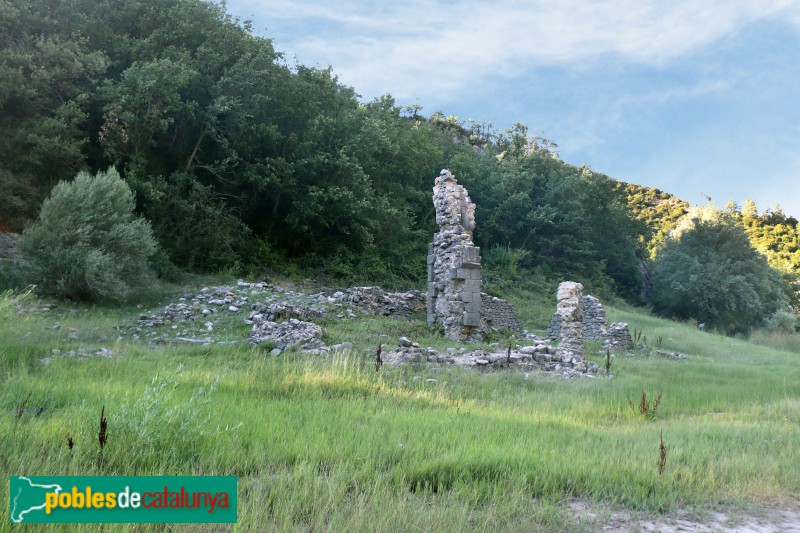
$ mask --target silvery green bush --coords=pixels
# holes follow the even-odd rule
[[[152,277],[147,259],[156,251],[157,246],[148,221],[134,215],[134,194],[113,167],[94,176],[82,171],[71,182],[63,181],[57,184],[43,204],[38,219],[24,231],[19,243],[20,250],[31,264],[36,281],[43,292],[76,300],[121,300]]]

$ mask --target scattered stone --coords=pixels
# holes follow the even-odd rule
[[[411,347],[412,345],[411,341],[407,338],[405,337],[401,337],[398,342],[398,346],[401,347]]]
[[[344,342],[342,343],[336,344],[331,347],[332,352],[333,351],[343,351],[348,350],[353,348],[353,344],[350,342]]]
[[[681,360],[688,358],[686,355],[681,353],[675,352],[670,352],[659,350],[655,350],[654,353],[655,355],[672,359]]]
[[[57,358],[71,358],[83,360],[91,357],[112,358],[115,356],[113,351],[105,347],[101,347],[97,349],[79,348],[63,352],[58,349],[51,349],[49,355],[40,361],[44,364],[48,364]]]
[[[213,339],[209,337],[201,339],[188,338],[184,337],[175,337],[175,341],[180,343],[197,344],[208,344],[213,343]]]
[[[598,365],[592,362],[584,361],[574,357],[566,361],[558,360],[545,351],[550,347],[545,344],[524,347],[508,356],[507,350],[489,351],[482,349],[471,350],[448,348],[447,353],[439,353],[431,348],[416,348],[412,346],[400,347],[382,355],[385,364],[393,366],[411,363],[440,363],[479,368],[483,371],[494,369],[514,368],[527,372],[536,370],[568,377],[576,377],[582,375],[592,375],[599,371]],[[438,368],[432,367],[429,371],[434,372]],[[529,353],[522,353],[524,348]],[[541,351],[530,350],[534,348]]]

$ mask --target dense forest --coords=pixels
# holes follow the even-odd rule
[[[643,268],[690,206],[661,191],[627,184],[560,160],[549,141],[532,136],[521,123],[503,132],[438,112],[425,116],[419,106],[401,106],[389,95],[365,103],[353,88],[340,84],[333,71],[289,63],[268,39],[253,36],[248,24],[226,14],[225,6],[198,0],[0,0],[0,215],[0,231],[19,231],[35,217],[52,188],[62,180],[71,180],[81,171],[95,173],[114,167],[134,192],[137,212],[149,221],[160,246],[150,261],[158,274],[168,278],[180,270],[211,272],[227,269],[258,276],[274,271],[412,286],[424,278],[426,244],[435,230],[431,200],[432,179],[448,167],[468,189],[477,207],[476,245],[482,246],[489,268],[553,278],[576,277],[592,288],[635,300],[641,292]],[[800,271],[799,222],[777,210],[760,214],[748,203],[731,207],[756,248],[788,276]]]

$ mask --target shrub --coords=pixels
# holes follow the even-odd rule
[[[104,299],[118,300],[127,296],[151,277],[147,260],[157,249],[149,223],[133,214],[134,194],[113,167],[93,177],[87,172],[80,172],[72,182],[63,181],[56,185],[44,203],[37,221],[26,229],[19,242],[19,249],[32,265],[36,281],[43,292],[77,300]]]
[[[772,315],[764,321],[765,329],[771,332],[790,333],[794,333],[797,325],[797,318],[794,313],[786,310],[779,309]]]

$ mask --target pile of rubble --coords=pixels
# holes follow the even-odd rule
[[[317,355],[321,355],[328,352],[329,348],[322,341],[323,331],[321,327],[312,323],[302,321],[292,318],[284,322],[276,322],[262,318],[256,321],[250,333],[250,342],[254,344],[266,343],[274,346],[272,354],[277,355],[288,348],[297,346],[300,350]]]
[[[430,347],[423,347],[401,336],[396,348],[382,355],[383,362],[388,365],[399,365],[411,363],[441,363],[473,367],[480,370],[507,368],[513,368],[525,371],[540,371],[570,377],[596,374],[600,368],[596,363],[576,357],[557,354],[557,349],[543,341],[538,341],[532,345],[512,348],[511,352],[496,344],[491,345],[489,349],[477,349],[473,350],[449,348],[446,353],[441,353]]]
[[[248,324],[264,320],[273,322],[281,320],[296,319],[309,320],[322,318],[325,314],[325,310],[283,303],[273,304],[268,304],[261,302],[256,302],[251,305],[252,310],[245,321]]]
[[[375,315],[408,317],[415,313],[424,311],[426,307],[426,297],[422,292],[415,290],[404,292],[387,292],[379,287],[369,286],[365,287],[352,287],[342,291],[337,291],[331,295],[331,299],[342,303],[349,304],[365,313]]]
[[[185,294],[162,309],[142,312],[134,324],[118,326],[121,338],[147,339],[154,343],[175,342],[196,342],[206,344],[216,342],[210,335],[218,327],[222,329],[241,320],[245,324],[252,325],[259,319],[265,318],[273,321],[295,318],[311,320],[321,318],[330,308],[343,307],[326,297],[321,299],[263,282],[251,283],[240,281],[234,286],[204,287],[195,293]],[[340,318],[355,316],[352,312],[340,311]]]

